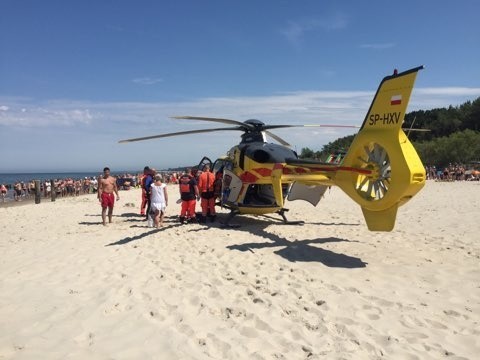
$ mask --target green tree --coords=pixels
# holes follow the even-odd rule
[[[431,141],[423,142],[415,142],[414,145],[418,152],[423,162],[427,165],[431,165],[446,166],[450,163],[467,163],[479,160],[480,156],[480,132],[479,132],[468,129],[463,131],[454,133],[447,137],[443,137],[437,138]]]
[[[301,149],[301,154],[300,152],[299,158],[306,159],[313,159],[315,155],[315,152],[311,149],[307,147]]]
[[[480,98],[477,98],[476,100],[470,103],[469,102],[469,106],[465,106],[464,113],[465,111],[464,124],[465,128],[477,131],[480,131]]]

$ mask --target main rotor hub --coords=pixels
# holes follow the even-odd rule
[[[254,127],[255,129],[255,130],[259,131],[263,130],[263,129],[265,125],[266,124],[261,121],[256,119],[249,119],[245,121],[244,122],[244,123]]]

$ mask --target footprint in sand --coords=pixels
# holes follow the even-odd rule
[[[255,328],[251,327],[243,326],[239,328],[238,332],[243,336],[250,338],[257,338],[259,337],[259,333],[258,332]]]
[[[81,334],[75,338],[73,339],[78,343],[86,343],[89,345],[87,346],[92,346],[94,343],[95,334],[91,332],[87,332],[89,333],[85,333]]]
[[[395,305],[395,303],[394,302],[383,299],[373,296],[364,297],[377,305],[381,307],[391,307]]]
[[[422,328],[426,326],[425,324],[414,316],[408,315],[401,315],[400,320],[400,322],[403,326],[407,328],[414,329],[420,327]]]
[[[182,323],[183,324],[178,325],[177,329],[182,333],[186,335],[186,336],[190,338],[194,336],[195,334],[195,333],[192,327],[186,324]]]
[[[325,334],[329,333],[327,327],[322,324],[323,320],[322,318],[321,322],[316,323],[312,323],[308,321],[304,321],[304,327],[310,331]]]
[[[152,300],[152,296],[149,294],[145,292],[143,292],[142,295],[142,300],[146,301],[150,301]]]
[[[363,311],[360,312],[361,317],[362,316],[367,316],[365,317],[371,320],[378,320],[383,313],[383,311],[378,307],[373,306],[369,305],[363,305],[362,308]]]
[[[449,316],[458,317],[462,316],[461,315],[461,314],[453,310],[444,310],[444,313]]]
[[[441,329],[443,330],[448,329],[448,327],[441,323],[437,321],[428,319],[425,319],[426,322],[432,326],[437,329]]]
[[[266,332],[269,334],[273,333],[274,331],[274,329],[267,323],[256,316],[254,318],[254,326],[257,330]]]
[[[231,350],[231,345],[226,342],[221,340],[214,334],[208,333],[206,341],[204,339],[205,345],[208,350],[209,355],[215,358],[230,358],[229,354]]]
[[[267,300],[262,299],[261,297],[257,296],[253,290],[249,289],[247,291],[247,295],[251,298],[253,303],[256,304],[265,304],[269,306],[271,306],[271,302]]]

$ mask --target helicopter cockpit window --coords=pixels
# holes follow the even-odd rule
[[[213,166],[213,172],[216,173],[219,171],[223,171],[222,172],[226,169],[227,170],[232,170],[233,168],[233,163],[229,160],[221,159],[217,159],[219,160],[216,160]]]

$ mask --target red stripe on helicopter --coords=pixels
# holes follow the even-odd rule
[[[295,168],[295,172],[300,173],[306,173],[307,171],[305,168],[297,167]]]
[[[272,170],[267,168],[256,168],[251,170],[254,171],[263,177],[271,176]]]
[[[240,175],[240,180],[241,178],[242,182],[251,183],[256,182],[258,179],[258,177],[248,171],[247,171]]]
[[[367,169],[362,169],[351,167],[344,167],[333,166],[329,167],[304,167],[306,168],[299,167],[295,167],[293,170],[288,168],[284,168],[283,171],[284,174],[289,174],[293,173],[302,174],[308,172],[309,169],[311,173],[312,172],[324,172],[345,171],[354,172],[366,175],[368,175],[372,173],[372,171]]]
[[[343,171],[356,172],[358,173],[367,175],[372,173],[372,171],[371,170],[355,168],[353,167],[344,167],[341,166],[337,167],[333,167],[315,168],[311,168],[311,170],[318,171]]]

